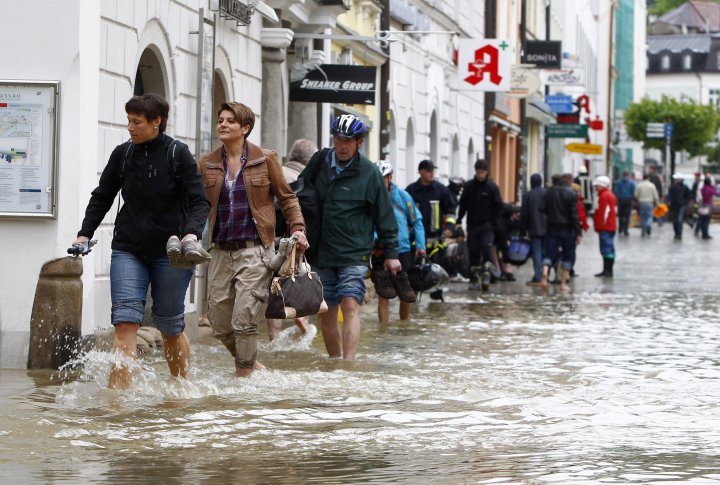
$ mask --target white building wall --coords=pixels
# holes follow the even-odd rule
[[[26,367],[30,317],[39,270],[45,262],[64,255],[80,226],[89,197],[113,148],[127,139],[124,104],[133,95],[133,85],[141,54],[147,46],[157,54],[166,80],[166,95],[171,109],[166,133],[190,145],[194,151],[197,54],[197,45],[198,9],[208,4],[200,0],[106,0],[28,1],[0,0],[0,12],[11,12],[12,22],[8,22],[3,33],[9,38],[22,39],[22,48],[5,43],[0,49],[0,79],[57,80],[61,81],[58,132],[58,216],[56,220],[0,219],[0,251],[4,254],[0,284],[0,367]],[[250,106],[258,116],[252,138],[260,140],[261,64],[260,30],[263,20],[256,14],[250,27],[239,27],[233,22],[219,19],[217,24],[216,55],[218,69],[229,85],[229,96]],[[110,326],[109,268],[112,225],[116,211],[114,205],[95,235],[99,241],[97,249],[84,259],[83,335]],[[186,305],[186,311],[194,312],[194,305]]]
[[[391,74],[390,98],[392,115],[390,152],[387,156],[395,166],[395,182],[402,187],[417,179],[417,166],[420,161],[431,157],[431,147],[436,146],[438,170],[437,177],[444,181],[452,175],[467,176],[477,156],[482,157],[484,129],[483,93],[458,92],[457,67],[453,62],[452,36],[438,34],[396,35],[398,41],[391,44],[390,52]],[[463,29],[463,36],[481,38],[484,22],[484,2],[469,0],[446,0],[435,2],[437,8],[443,15],[431,12],[426,1],[412,0],[412,4],[432,20],[430,31],[451,31]],[[434,111],[437,130],[435,134],[431,134],[431,118]],[[400,30],[401,26],[394,23],[391,30]],[[415,143],[408,147],[408,139]]]

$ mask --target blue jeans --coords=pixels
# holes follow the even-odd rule
[[[112,250],[110,275],[111,285],[111,298],[112,302],[111,319],[113,325],[120,323],[132,323],[143,324],[147,290],[149,284],[153,301],[152,312],[153,323],[164,336],[178,336],[184,331],[184,299],[193,271],[189,269],[176,269],[171,267],[169,260],[165,257],[147,261],[127,252]]]
[[[543,258],[543,251],[544,237],[531,237],[531,242],[532,252],[534,271],[533,281],[538,282],[540,281],[542,276]]]
[[[543,265],[548,266],[552,266],[561,258],[563,269],[570,271],[572,267],[575,255],[576,243],[576,235],[574,229],[554,229],[548,228],[545,238],[545,243],[543,253]],[[562,254],[558,254],[561,248]]]
[[[639,204],[639,210],[641,226],[641,234],[644,235],[651,233],[649,229],[653,222],[653,203],[644,202]]]
[[[615,233],[610,231],[602,231],[598,233],[599,237],[599,242],[600,252],[603,258],[611,259],[615,259],[615,252],[614,239]]]
[[[323,288],[323,296],[328,307],[338,306],[344,297],[349,297],[354,298],[361,305],[367,290],[364,280],[368,270],[368,266],[347,266],[349,267],[331,268],[316,268],[316,271],[320,277]]]

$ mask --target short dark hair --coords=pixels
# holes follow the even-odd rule
[[[486,161],[481,159],[479,159],[475,162],[474,167],[475,170],[480,170],[489,171],[488,169],[488,165]]]
[[[221,105],[217,112],[218,118],[224,109],[225,110],[231,111],[234,115],[237,122],[241,124],[241,126],[249,126],[249,130],[245,136],[246,140],[253,130],[255,121],[255,116],[252,110],[247,106],[241,103],[235,102],[226,102]]]
[[[553,174],[551,177],[551,181],[552,185],[561,185],[563,181],[563,178],[561,174]]]
[[[144,115],[147,120],[151,121],[159,117],[161,120],[158,128],[160,133],[164,133],[166,127],[169,114],[169,104],[164,98],[156,94],[143,94],[145,95],[134,96],[127,101],[125,105],[125,110],[127,114],[131,113]]]

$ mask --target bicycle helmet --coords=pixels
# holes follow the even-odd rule
[[[389,161],[382,160],[377,162],[377,166],[380,171],[382,176],[384,177],[392,174],[393,172],[393,168]]]
[[[337,136],[350,139],[351,138],[361,138],[365,135],[366,129],[365,123],[357,117],[351,114],[344,114],[335,118],[331,127],[331,134]]]

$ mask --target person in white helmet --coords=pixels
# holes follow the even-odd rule
[[[613,278],[613,268],[615,260],[615,250],[614,239],[617,228],[617,201],[616,197],[610,189],[610,179],[606,176],[602,175],[593,180],[593,185],[597,191],[598,197],[598,207],[594,214],[594,228],[599,236],[600,252],[603,259],[603,270],[594,276]]]
[[[407,272],[413,265],[412,249],[410,237],[410,231],[414,232],[416,245],[421,248],[425,248],[425,238],[422,214],[416,206],[412,197],[409,193],[392,182],[393,168],[390,162],[384,160],[377,163],[379,169],[386,185],[393,208],[398,227],[399,260],[402,266],[402,271],[397,273],[392,279],[397,295],[400,299],[399,310],[400,321],[409,319],[410,305],[417,299],[407,277]],[[378,293],[378,318],[381,323],[389,322],[389,300]],[[378,269],[382,269],[382,260],[377,262],[374,257],[373,266],[373,274]]]

